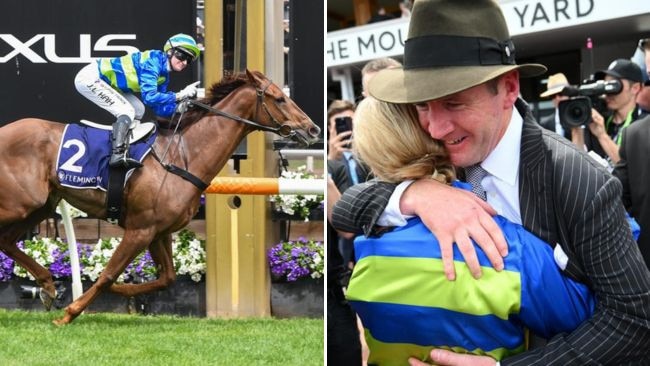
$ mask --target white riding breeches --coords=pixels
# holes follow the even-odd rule
[[[131,128],[134,128],[140,119],[141,120],[145,112],[145,108],[142,102],[133,93],[127,93],[123,94],[101,79],[97,64],[93,62],[80,70],[77,74],[74,81],[77,91],[82,95],[100,107],[117,117],[121,115],[127,115],[132,121]]]

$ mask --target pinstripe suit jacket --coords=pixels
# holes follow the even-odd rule
[[[565,272],[569,277],[586,282],[596,294],[598,304],[594,317],[569,334],[559,334],[550,339],[547,345],[501,361],[501,365],[590,365],[609,364],[650,365],[650,274],[631,235],[620,199],[621,193],[620,182],[585,154],[574,148],[571,142],[551,132],[542,130],[534,120],[525,102],[518,100],[515,106],[524,118],[521,145],[519,197],[523,226],[549,243],[561,243],[570,260]],[[352,231],[362,228],[367,235],[371,232],[376,221],[386,206],[395,185],[381,182],[368,182],[350,188],[336,205],[333,212],[333,224],[341,230]]]

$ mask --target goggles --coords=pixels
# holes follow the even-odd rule
[[[173,52],[173,57],[177,58],[178,60],[182,62],[186,61],[189,62],[193,61],[194,57],[190,54],[181,50],[182,49],[176,48],[175,48]]]

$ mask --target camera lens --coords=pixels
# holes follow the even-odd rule
[[[583,108],[579,105],[574,104],[570,106],[567,111],[568,117],[573,120],[581,120],[583,117],[585,112]]]
[[[560,121],[570,127],[577,127],[588,124],[591,120],[591,111],[592,105],[590,99],[586,97],[577,97],[560,102],[559,109]]]

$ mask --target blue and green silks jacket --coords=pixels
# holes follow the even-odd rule
[[[449,349],[459,352],[488,355],[498,360],[525,350],[524,339],[525,327],[540,336],[549,338],[556,334],[573,330],[593,313],[595,304],[593,296],[586,286],[563,276],[554,261],[552,248],[519,225],[510,222],[502,217],[495,217],[496,222],[502,230],[509,245],[509,255],[504,259],[505,269],[501,272],[496,272],[480,248],[475,246],[484,275],[477,281],[470,274],[458,249],[454,247],[456,281],[448,281],[444,274],[438,241],[418,218],[410,219],[407,225],[385,234],[380,238],[359,237],[355,240],[356,264],[347,291],[348,300],[361,319],[370,351],[369,364],[386,365],[405,365],[410,355],[425,361],[432,347]]]
[[[167,92],[169,81],[169,72],[167,68],[167,57],[165,53],[159,50],[150,50],[142,52],[137,52],[116,58],[103,58],[97,60],[100,77],[114,88],[125,93],[141,93],[142,102],[153,110],[156,115],[164,117],[170,117],[176,109],[176,97],[174,92]]]

